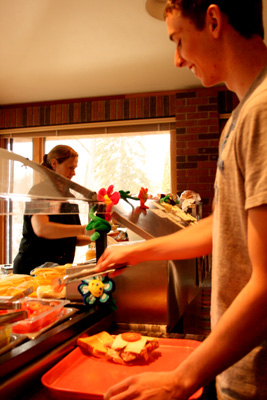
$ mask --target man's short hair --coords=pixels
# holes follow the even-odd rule
[[[228,16],[228,20],[231,26],[243,36],[248,39],[257,34],[264,38],[264,33],[262,13],[262,0],[167,0],[164,13],[165,17],[174,10],[180,10],[183,16],[191,19],[199,30],[203,29],[205,25],[205,17],[207,9],[211,4],[217,4],[221,11]]]

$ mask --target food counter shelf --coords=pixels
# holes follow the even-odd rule
[[[55,327],[44,334],[37,339],[24,344],[18,347],[16,351],[11,352],[6,355],[5,359],[1,359],[1,365],[0,396],[1,400],[38,400],[50,400],[54,399],[49,389],[43,386],[41,382],[41,378],[65,357],[69,354],[77,347],[76,343],[77,339],[81,334],[86,332],[89,336],[104,330],[114,334],[118,334],[124,332],[115,324],[113,313],[106,313],[100,310],[90,312],[80,312],[71,319]],[[141,334],[160,338],[181,339],[203,341],[205,336],[200,335],[171,333],[140,331]],[[204,394],[200,399],[211,399],[205,396],[206,390],[204,387]]]
[[[30,394],[35,391],[40,384],[40,379],[43,374],[76,346],[76,341],[78,336],[85,331],[95,334],[100,330],[111,330],[113,318],[111,311],[106,308],[102,309],[97,308],[89,310],[81,306],[80,309],[66,320],[56,325],[39,336],[32,340],[28,340],[0,356],[0,396],[1,400],[10,399],[27,399]]]

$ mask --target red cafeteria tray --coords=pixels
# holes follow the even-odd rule
[[[78,347],[70,353],[44,375],[41,380],[44,386],[48,388],[53,398],[60,399],[99,400],[103,399],[103,396],[109,387],[129,376],[148,371],[167,371],[176,368],[201,342],[191,340],[159,338],[159,348],[153,352],[154,356],[152,361],[148,364],[124,365],[116,364],[108,361],[103,358],[97,358],[93,356],[87,355]],[[198,399],[202,393],[202,389],[200,389],[189,399]]]

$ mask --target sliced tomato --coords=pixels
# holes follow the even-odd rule
[[[45,312],[50,310],[51,308],[49,305],[43,304],[37,301],[32,301],[34,302],[29,302],[23,303],[21,309],[27,310],[29,318],[30,317],[35,317]]]
[[[17,333],[22,334],[31,332],[31,326],[30,322],[23,321],[25,322],[23,323],[19,322],[19,323],[12,327],[12,329],[13,333]]]
[[[121,334],[122,339],[129,342],[134,342],[140,340],[142,336],[140,333],[134,332],[125,332]]]
[[[54,310],[50,313],[46,315],[38,315],[36,318],[35,313],[31,314],[29,321],[25,320],[21,321],[14,325],[12,329],[14,333],[29,333],[38,331],[57,320],[62,310],[63,309],[58,309]]]

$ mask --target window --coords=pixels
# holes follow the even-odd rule
[[[47,153],[55,146],[59,144],[66,144],[74,148],[79,155],[78,167],[76,170],[76,175],[73,180],[89,189],[97,192],[102,187],[106,188],[113,183],[115,190],[128,190],[133,194],[137,194],[142,186],[149,189],[149,192],[153,194],[170,192],[171,183],[170,180],[170,132],[165,132],[159,134],[112,136],[68,139],[56,139],[46,138],[45,151]]]
[[[6,245],[7,263],[11,263],[15,257],[18,251],[19,245],[22,235],[23,216],[24,208],[22,203],[15,203],[11,206],[13,207],[12,214],[8,217],[7,230]],[[16,138],[9,141],[7,149],[24,157],[32,160],[33,148],[32,140],[29,138]],[[25,169],[17,166],[14,171],[10,171],[16,178],[13,182],[18,186],[16,191],[19,192],[19,187],[28,186],[25,184],[28,178],[27,171],[25,174]]]
[[[137,194],[142,186],[148,188],[150,193],[154,194],[170,192],[171,181],[170,176],[170,132],[162,132],[159,134],[133,135],[108,136],[69,139],[47,138],[45,145],[45,152],[47,153],[55,146],[59,144],[65,144],[71,146],[79,155],[78,166],[76,170],[76,176],[72,179],[86,188],[97,192],[102,187],[106,188],[113,183],[115,191],[121,190],[130,191],[132,195]],[[85,262],[85,257],[86,249],[82,247],[77,247],[75,255],[74,263]],[[88,223],[88,215],[80,215],[82,225]]]

